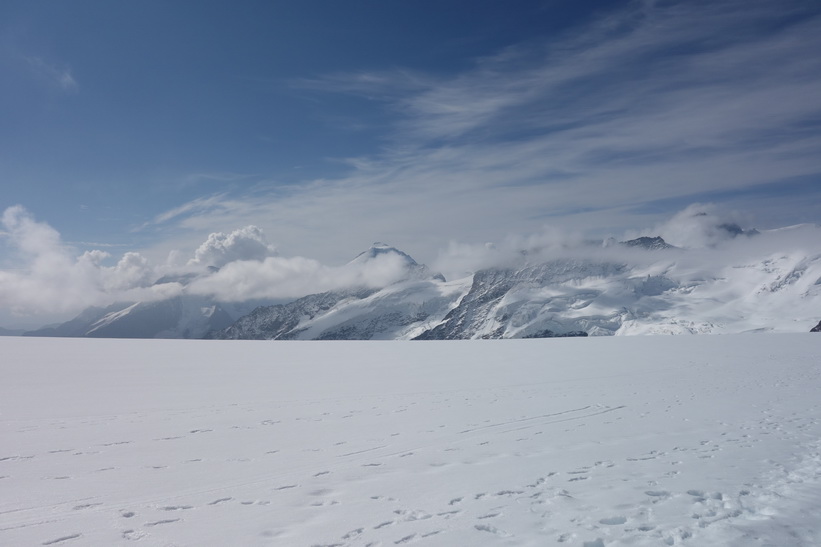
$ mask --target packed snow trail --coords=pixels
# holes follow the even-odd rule
[[[821,402],[821,338],[805,334],[436,342],[254,342],[0,338],[0,545],[317,545],[330,546],[575,545],[582,546],[821,545]]]

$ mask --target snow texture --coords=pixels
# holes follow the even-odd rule
[[[484,545],[533,546],[813,546],[821,543],[821,401],[821,353],[815,333],[697,337],[623,337],[467,342],[234,342],[0,337],[0,545],[164,545],[423,546]]]

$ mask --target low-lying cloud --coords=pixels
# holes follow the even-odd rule
[[[0,242],[12,251],[15,266],[0,271],[0,320],[9,325],[20,318],[65,319],[89,306],[102,306],[117,302],[155,301],[182,294],[201,295],[221,302],[280,301],[331,290],[385,287],[409,276],[407,259],[396,253],[378,253],[366,260],[355,260],[340,266],[330,266],[307,257],[280,257],[261,229],[250,225],[228,233],[211,233],[183,265],[155,264],[138,252],[127,252],[118,258],[98,249],[81,253],[63,242],[58,232],[46,223],[37,220],[22,206],[13,206],[3,212]],[[725,213],[711,205],[694,204],[674,215],[669,221],[640,232],[626,233],[621,239],[660,235],[678,248],[654,253],[587,238],[581,233],[548,228],[530,235],[510,236],[493,243],[473,244],[454,241],[445,246],[430,265],[430,272],[440,272],[450,279],[465,277],[482,268],[515,267],[559,258],[610,261],[663,271],[674,267],[682,279],[720,278],[730,266],[736,268],[771,257],[789,256],[821,256],[821,226],[803,225],[758,233],[742,222],[743,216]]]
[[[13,269],[0,270],[0,309],[18,316],[55,316],[67,313],[74,313],[88,306],[109,304],[119,300],[150,300],[169,297],[169,287],[159,289],[151,286],[157,272],[140,253],[126,252],[114,266],[106,266],[103,262],[112,257],[109,253],[98,250],[88,251],[78,256],[75,250],[63,242],[59,233],[46,223],[38,221],[21,206],[14,206],[5,210],[2,216],[2,225],[5,231],[3,239],[12,252],[17,263]]]
[[[407,277],[406,263],[399,255],[386,254],[377,256],[367,262],[333,267],[324,265],[317,261],[302,257],[268,257],[261,261],[241,260],[230,263],[217,272],[194,281],[189,288],[192,293],[212,296],[221,301],[241,301],[257,299],[271,299],[294,298],[314,293],[357,287],[375,288],[389,285]]]

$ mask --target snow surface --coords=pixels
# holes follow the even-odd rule
[[[662,546],[667,545],[821,545],[821,337],[810,333],[697,337],[624,337],[456,342],[301,342],[0,338],[0,545],[189,545],[383,545],[457,546],[494,545]]]

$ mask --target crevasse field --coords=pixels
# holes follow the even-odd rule
[[[0,545],[357,546],[575,545],[588,547],[677,545],[798,546],[821,545],[821,336],[812,334],[748,335],[438,342],[264,342],[0,338]]]

